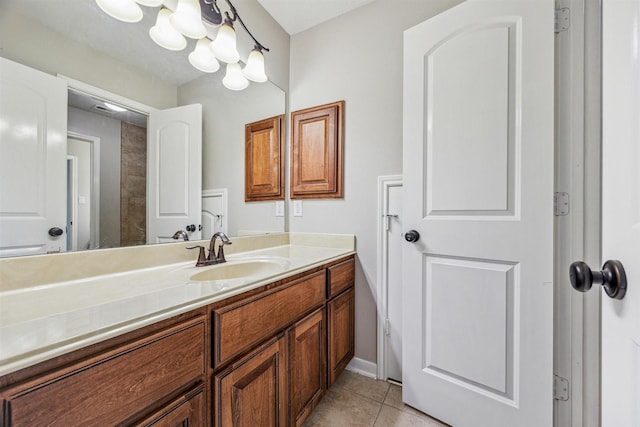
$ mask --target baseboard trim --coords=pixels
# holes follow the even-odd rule
[[[377,379],[377,364],[366,360],[354,357],[347,366],[346,369],[353,372],[372,378]]]

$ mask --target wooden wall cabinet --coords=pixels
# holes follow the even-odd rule
[[[344,100],[329,104],[298,111],[292,113],[290,184],[290,197],[294,199],[315,198],[343,198],[344,138]]]
[[[284,187],[283,139],[282,125],[285,117],[282,115],[245,125],[245,201],[284,200]]]

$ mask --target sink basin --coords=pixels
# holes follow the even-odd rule
[[[260,276],[265,277],[282,272],[287,268],[287,263],[279,261],[267,260],[251,260],[249,261],[241,261],[229,262],[211,267],[205,270],[191,276],[191,280],[198,281],[214,281],[235,279]]]

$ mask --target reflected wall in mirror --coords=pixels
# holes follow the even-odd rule
[[[228,203],[227,234],[236,235],[269,232],[281,232],[285,230],[285,217],[276,216],[275,201],[244,202],[244,152],[245,124],[255,122],[265,118],[285,114],[285,94],[281,89],[271,83],[253,84],[243,91],[233,92],[223,87],[221,75],[211,74],[199,78],[180,87],[177,100],[182,104],[201,103],[205,112],[203,123],[203,190],[227,188]]]
[[[271,83],[251,84],[248,90],[233,93],[220,85],[224,70],[208,76],[192,68],[186,57],[196,44],[193,40],[183,52],[169,52],[155,45],[146,33],[155,20],[156,9],[143,8],[145,16],[141,25],[121,23],[105,15],[93,1],[59,0],[53,3],[39,0],[3,0],[0,6],[0,56],[53,76],[60,74],[122,96],[156,109],[161,109],[196,103],[203,104],[203,128],[202,189],[225,189],[228,196],[227,216],[224,220],[229,235],[250,231],[285,231],[285,219],[275,216],[274,204],[265,202],[247,207],[243,200],[243,159],[244,123],[285,112],[285,93]],[[86,189],[85,199],[75,199],[85,207],[91,206],[93,196],[101,200],[100,235],[89,227],[67,241],[68,246],[79,249],[117,246],[121,244],[136,244],[141,242],[139,234],[121,240],[124,231],[140,231],[140,217],[136,216],[135,225],[128,222],[133,216],[121,205],[122,195],[116,195],[105,201],[104,185],[111,181],[113,188],[123,185],[120,171],[101,162],[99,180],[101,184],[93,193]],[[91,144],[83,127],[91,121],[85,117],[86,110],[70,104],[68,130],[80,137],[78,144]],[[139,190],[141,186],[139,166],[135,166],[129,184]],[[90,159],[85,146],[76,146],[76,157]],[[107,154],[106,138],[102,137],[100,152]],[[145,204],[138,190],[133,204]],[[91,175],[96,171],[90,169],[78,172]],[[142,155],[133,147],[139,162]],[[90,221],[91,213],[83,212],[84,216]],[[105,212],[113,210],[110,221]],[[4,180],[13,178],[2,176]]]

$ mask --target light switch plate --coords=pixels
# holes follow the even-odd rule
[[[284,217],[284,207],[285,209],[284,201],[276,201],[275,204],[275,216],[278,217]]]
[[[293,203],[293,216],[296,217],[302,217],[303,215],[302,204],[302,200],[294,200]]]

